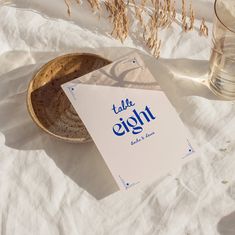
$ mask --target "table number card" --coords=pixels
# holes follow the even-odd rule
[[[108,166],[120,189],[128,189],[138,184],[161,176],[179,167],[186,161],[192,158],[196,153],[194,148],[180,119],[164,93],[162,91],[121,87],[115,86],[84,84],[80,79],[65,84],[62,86],[72,104],[84,123]],[[103,68],[109,72],[113,65],[111,64]],[[88,78],[92,76],[92,73],[84,76]],[[99,76],[99,70],[96,70],[96,76]],[[149,71],[147,76],[152,76]],[[105,73],[102,72],[102,78]]]

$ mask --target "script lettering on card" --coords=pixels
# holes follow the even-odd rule
[[[115,115],[118,115],[119,117],[118,123],[114,124],[112,130],[113,128],[113,133],[117,136],[122,136],[130,132],[135,135],[139,134],[144,130],[143,126],[147,123],[151,122],[151,121],[156,119],[156,116],[151,112],[150,107],[146,106],[143,111],[138,111],[134,108],[135,109],[130,109],[135,106],[135,103],[130,100],[127,98],[128,99],[121,100],[121,105],[117,107],[114,103],[112,109]],[[122,116],[121,118],[121,113],[126,112],[130,110],[130,116],[126,119],[125,120]]]

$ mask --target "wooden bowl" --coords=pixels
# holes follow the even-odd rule
[[[45,64],[36,74],[31,81],[28,88],[27,99],[27,104],[28,110],[34,122],[43,130],[49,134],[61,140],[77,143],[82,143],[90,141],[92,140],[87,130],[62,89],[60,85],[92,71],[100,68],[112,62],[95,54],[83,53],[76,53],[74,54],[69,54],[58,57]]]

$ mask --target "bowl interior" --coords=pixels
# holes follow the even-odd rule
[[[93,54],[70,54],[62,56],[56,58],[44,65],[33,78],[29,84],[27,102],[29,113],[38,126],[48,133],[60,139],[72,142],[86,142],[92,140],[84,125],[65,94],[61,87],[62,84],[100,68],[110,63],[109,60]]]

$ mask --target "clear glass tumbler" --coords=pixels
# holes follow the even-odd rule
[[[235,99],[235,0],[216,0],[214,6],[215,16],[214,16],[213,39],[213,47],[211,56],[210,61],[210,72],[209,85],[212,91],[221,96],[227,99]]]

